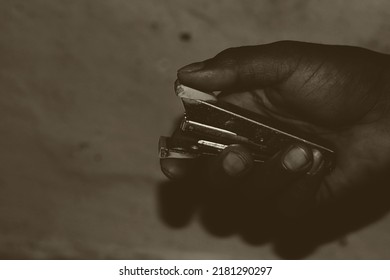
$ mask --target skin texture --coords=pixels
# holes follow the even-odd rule
[[[257,168],[253,163],[248,152],[241,146],[230,147],[217,158],[197,169],[194,164],[176,160],[162,160],[161,165],[163,172],[171,178],[187,178],[201,173],[210,180],[217,180],[219,185],[250,185],[252,189],[262,192],[261,196],[276,197],[282,211],[290,215],[301,215],[318,206],[326,206],[361,193],[369,194],[379,192],[382,186],[389,183],[387,172],[390,166],[390,68],[388,55],[356,47],[324,45],[298,42],[284,41],[265,45],[242,47],[227,49],[213,58],[184,67],[178,71],[178,78],[182,84],[207,92],[221,91],[219,98],[295,126],[299,129],[325,139],[332,143],[335,148],[337,156],[334,169],[330,172],[323,171],[321,153],[301,144],[291,147],[281,152],[263,166]]]

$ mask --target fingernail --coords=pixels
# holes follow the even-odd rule
[[[311,169],[306,173],[309,175],[314,175],[319,172],[322,167],[324,163],[323,157],[321,152],[319,150],[315,149],[313,149],[313,163]]]
[[[286,169],[293,171],[298,171],[302,169],[310,162],[310,158],[309,157],[304,149],[298,146],[293,146],[287,153],[284,157],[283,161],[283,165],[284,165]]]
[[[236,176],[240,174],[244,171],[245,171],[247,167],[247,163],[244,158],[237,153],[233,152],[229,152],[225,157],[222,162],[223,168],[228,175],[232,176]]]
[[[160,162],[161,171],[170,179],[178,179],[186,177],[186,169],[182,166],[178,165],[173,159],[162,159]]]
[[[173,179],[177,176],[173,175],[176,174],[173,172],[175,171],[170,168],[165,167],[161,167],[161,171],[170,179]]]
[[[204,62],[196,62],[183,67],[178,70],[179,73],[189,73],[201,70],[205,65]]]

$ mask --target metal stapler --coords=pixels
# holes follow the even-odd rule
[[[261,163],[266,161],[285,148],[295,143],[304,143],[312,148],[319,150],[323,155],[327,168],[330,169],[335,155],[334,150],[326,143],[320,139],[316,139],[310,135],[304,135],[299,131],[280,122],[255,113],[229,103],[218,100],[215,95],[199,91],[176,82],[175,89],[177,96],[181,98],[185,111],[184,116],[180,124],[171,137],[167,137],[161,136],[159,143],[159,158],[193,159],[203,157],[215,156],[228,146],[232,144],[239,144],[244,146],[251,151],[253,157],[255,162]]]

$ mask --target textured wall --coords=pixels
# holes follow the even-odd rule
[[[270,244],[252,245],[236,235],[217,237],[208,232],[196,218],[184,226],[172,225],[161,212],[161,198],[163,177],[160,172],[156,153],[158,136],[169,133],[174,118],[182,113],[182,109],[172,90],[177,68],[190,62],[213,56],[222,49],[233,46],[264,43],[284,39],[290,39],[337,44],[353,44],[390,53],[390,2],[383,0],[362,1],[256,0],[147,1],[135,0],[2,0],[0,7],[0,258],[253,258],[279,258]],[[390,228],[390,218],[383,218],[338,240],[327,243],[305,257],[311,258],[390,258]]]

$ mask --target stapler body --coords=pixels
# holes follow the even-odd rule
[[[334,157],[334,150],[324,141],[302,133],[295,129],[277,121],[241,108],[232,104],[220,101],[211,94],[201,92],[177,83],[176,88],[176,93],[181,99],[185,109],[185,113],[180,125],[171,137],[161,137],[159,145],[159,154],[160,158],[171,158],[192,159],[207,156],[215,156],[229,145],[234,144],[239,144],[244,146],[250,150],[255,161],[261,163],[271,158],[278,152],[295,143],[304,143],[312,148],[319,150],[323,154],[327,167],[331,168]]]

